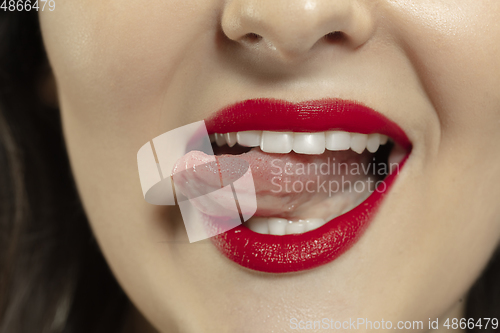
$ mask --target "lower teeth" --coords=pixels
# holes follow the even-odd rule
[[[303,220],[293,221],[288,220],[280,218],[270,218],[254,217],[249,220],[246,225],[249,229],[257,233],[261,234],[282,235],[299,234],[316,229],[320,227],[326,223],[325,219],[319,218],[312,218]]]
[[[372,192],[370,191],[361,196],[354,204],[348,205],[344,208],[340,214],[334,214],[327,217],[326,219],[322,218],[313,218],[293,220],[288,220],[283,218],[269,217],[254,217],[250,219],[245,223],[246,227],[255,232],[261,234],[282,235],[301,234],[318,228],[335,218],[346,213],[359,205],[370,196]]]

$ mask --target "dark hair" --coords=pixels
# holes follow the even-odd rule
[[[120,329],[128,302],[109,270],[90,231],[73,182],[63,140],[58,109],[43,104],[40,98],[40,83],[50,72],[44,51],[36,12],[0,12],[0,333],[65,332],[115,332]],[[467,299],[466,318],[500,318],[500,256],[496,255],[472,288]],[[480,332],[493,332],[483,328]]]
[[[0,9],[0,333],[67,332],[114,332],[119,329],[128,301],[113,277],[93,237],[87,222],[74,185],[66,152],[57,108],[45,105],[40,98],[41,81],[51,75],[41,38],[37,12],[6,12]]]

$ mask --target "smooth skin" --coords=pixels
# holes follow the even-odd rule
[[[357,0],[157,0],[58,1],[55,11],[40,12],[43,37],[55,78],[66,143],[78,189],[92,227],[107,260],[124,290],[146,320],[132,318],[129,332],[145,332],[141,326],[147,321],[160,332],[290,332],[290,320],[351,319],[424,321],[426,331],[429,318],[462,317],[466,294],[500,241],[500,155],[498,151],[500,115],[500,1],[494,0]],[[319,268],[297,274],[273,275],[245,270],[222,256],[209,241],[189,245],[177,209],[149,205],[143,199],[136,164],[136,153],[143,144],[166,131],[203,119],[226,105],[246,99],[266,97],[297,101],[334,97],[357,100],[383,113],[402,127],[413,143],[413,152],[374,221],[357,244],[338,259]]]

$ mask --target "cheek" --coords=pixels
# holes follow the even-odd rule
[[[500,27],[497,23],[500,16],[500,3],[494,0],[478,2],[462,0],[437,2],[425,0],[401,0],[386,3],[389,16],[386,24],[396,35],[405,55],[411,62],[425,92],[436,112],[440,127],[439,139],[434,147],[428,147],[427,155],[426,174],[436,175],[436,179],[429,181],[429,186],[435,187],[439,192],[448,191],[448,197],[457,198],[453,204],[457,213],[464,208],[470,211],[477,207],[495,207],[499,192],[496,187],[490,185],[500,182],[500,155],[496,144],[500,138],[498,127],[500,120],[500,48]],[[498,216],[498,212],[496,208],[493,212],[479,212],[476,216],[490,220],[497,220],[492,216]],[[438,184],[443,184],[448,183],[438,188]]]
[[[199,37],[200,31],[208,31],[217,20],[213,17],[215,2],[194,0],[180,1],[132,1],[125,3],[116,1],[86,3],[82,2],[60,3],[57,11],[40,13],[41,25],[47,52],[57,81],[65,138],[75,177],[85,205],[90,215],[103,208],[96,198],[101,197],[119,206],[119,201],[128,200],[126,193],[117,197],[113,190],[129,188],[133,199],[138,185],[135,155],[142,145],[153,137],[167,131],[163,126],[179,127],[177,120],[183,113],[162,112],[179,108],[167,104],[170,100],[164,95],[170,91],[170,81],[183,65],[184,58]],[[109,211],[107,216],[112,217],[114,213]]]
[[[164,107],[165,94],[175,73],[199,37],[199,33],[213,28],[215,20],[213,14],[214,1],[186,0],[188,1],[130,1],[126,3],[115,1],[84,3],[61,3],[57,11],[41,13],[41,25],[47,52],[57,80],[59,93],[64,112],[70,109],[83,127],[100,129],[106,125],[107,134],[115,126],[127,131],[136,130],[150,122],[152,126],[158,119],[159,111]]]
[[[412,225],[405,226],[403,238],[419,252],[413,256],[411,268],[426,267],[426,277],[419,276],[420,282],[413,281],[413,288],[421,282],[423,290],[435,290],[435,300],[451,290],[465,292],[476,278],[497,246],[500,235],[500,209],[498,203],[500,189],[497,185],[500,181],[500,156],[497,143],[500,139],[500,57],[500,26],[497,22],[500,17],[500,3],[493,1],[473,2],[464,0],[435,2],[425,0],[405,1],[384,2],[388,16],[381,28],[390,30],[417,75],[421,86],[434,109],[439,130],[438,139],[428,144],[422,157],[421,169],[411,182],[416,189],[406,188],[406,192],[417,193],[415,202],[406,202],[408,206],[405,216],[413,216]],[[393,266],[393,271],[404,270]]]
[[[392,31],[398,31],[397,35],[405,53],[412,63],[426,92],[438,114],[442,132],[441,144],[466,148],[481,149],[492,141],[483,139],[489,137],[500,138],[500,132],[496,127],[496,120],[500,119],[500,59],[498,55],[500,51],[500,27],[497,23],[500,16],[500,3],[496,1],[475,2],[463,0],[447,1],[437,4],[433,1],[423,0],[414,1],[403,0],[390,2],[392,7],[388,12],[392,14],[388,21],[393,23]],[[483,141],[483,145],[477,146],[478,141]]]

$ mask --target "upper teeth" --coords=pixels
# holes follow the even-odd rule
[[[351,149],[360,154],[366,149],[372,153],[376,152],[380,145],[384,145],[388,140],[388,136],[376,133],[372,134],[351,133],[343,131],[330,131],[324,132],[304,133],[264,131],[241,131],[243,132],[217,133],[210,136],[212,142],[216,142],[219,147],[227,144],[231,147],[237,143],[242,146],[249,147],[260,147],[262,151],[270,153],[288,153],[292,151],[302,154],[321,154],[326,150],[338,151]]]

